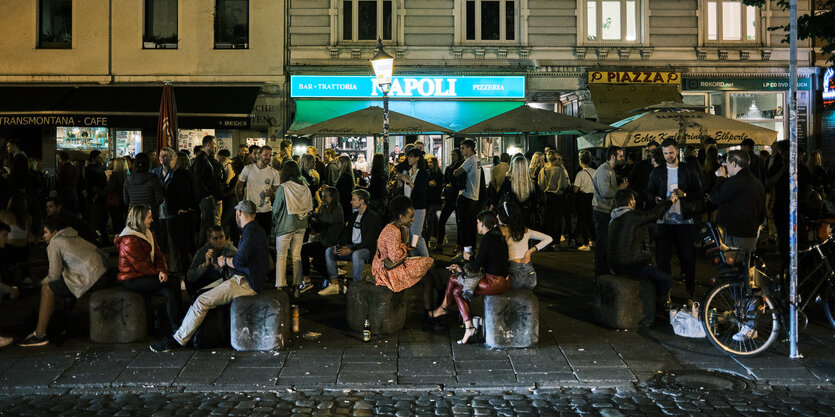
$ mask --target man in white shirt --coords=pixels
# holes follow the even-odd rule
[[[280,183],[280,173],[271,166],[272,154],[272,147],[266,146],[261,147],[258,156],[257,162],[247,165],[240,174],[234,190],[239,201],[248,200],[254,202],[256,206],[255,220],[269,236],[272,229],[272,202],[275,196],[275,192]],[[246,188],[244,193],[244,183]]]

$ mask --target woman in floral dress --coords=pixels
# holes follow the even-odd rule
[[[389,208],[394,221],[384,227],[377,240],[377,253],[373,256],[372,273],[378,286],[386,286],[394,292],[399,292],[412,286],[421,280],[432,266],[434,259],[430,257],[408,257],[408,252],[414,248],[407,244],[412,238],[409,233],[409,229],[414,218],[414,209],[410,199],[405,196],[397,196],[390,201]]]

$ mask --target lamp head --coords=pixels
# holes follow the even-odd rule
[[[378,53],[370,60],[374,71],[377,84],[384,93],[388,92],[392,82],[393,64],[394,58],[383,50],[382,40],[378,38]]]

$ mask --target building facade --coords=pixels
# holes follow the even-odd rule
[[[141,0],[92,2],[77,0],[9,0],[0,2],[0,21],[3,27],[0,42],[0,96],[0,137],[19,139],[30,156],[42,157],[46,168],[53,164],[56,149],[84,152],[97,148],[115,156],[153,149],[163,83],[173,83],[180,119],[180,148],[191,147],[206,132],[214,132],[225,148],[283,130],[284,121],[285,54],[284,3],[265,0]]]
[[[395,57],[395,75],[436,77],[457,76],[524,76],[525,85],[524,103],[609,123],[628,116],[628,110],[682,95],[685,103],[704,105],[715,113],[777,130],[779,138],[788,138],[787,126],[789,50],[781,31],[767,31],[768,27],[787,23],[789,14],[772,1],[762,8],[748,7],[737,0],[547,0],[289,0],[288,76],[315,75],[324,80],[340,75],[372,75],[369,60],[375,53],[377,40],[381,38],[386,51]],[[800,41],[797,57],[801,75],[798,101],[801,143],[814,135],[813,122],[818,69],[811,67],[811,42]],[[311,104],[291,94],[291,114],[295,119]],[[495,149],[521,148],[522,142],[508,137],[488,139],[493,143],[506,142]],[[536,150],[555,143],[553,137],[533,138],[529,145]],[[572,153],[572,141],[557,140],[557,148]],[[807,13],[811,5],[809,1],[799,1],[799,14]],[[393,104],[400,100],[419,104],[421,97],[392,98]]]

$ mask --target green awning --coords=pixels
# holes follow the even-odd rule
[[[445,127],[453,131],[458,131],[479,122],[521,106],[525,102],[517,101],[392,101],[388,102],[390,110]],[[295,131],[337,117],[372,106],[382,106],[382,100],[296,100],[296,110],[295,117],[289,131]]]

